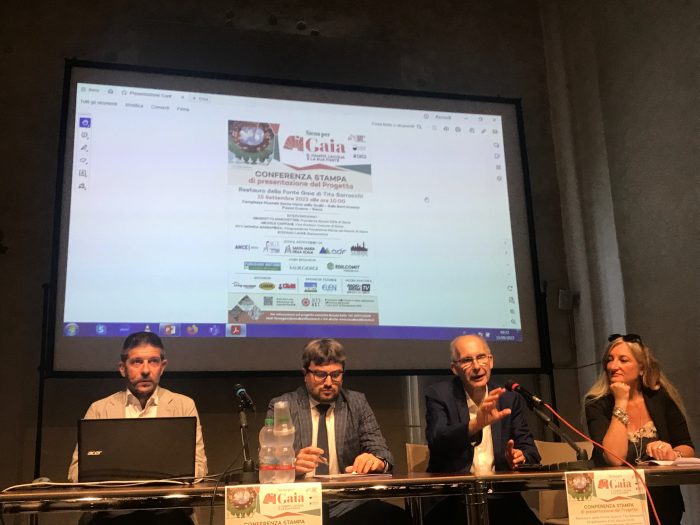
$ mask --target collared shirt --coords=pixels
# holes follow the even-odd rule
[[[491,430],[491,426],[487,425],[482,430],[482,438],[480,444],[474,446],[474,454],[470,474],[475,472],[475,465],[479,465],[481,471],[486,470],[495,471],[495,466],[492,435]],[[478,407],[465,391],[468,411],[470,416],[470,420],[476,417]],[[488,387],[486,387],[485,398],[488,394]]]
[[[326,414],[326,422],[328,441],[328,446],[329,450],[324,451],[324,456],[329,460],[329,474],[334,475],[340,473],[336,451],[334,425],[334,409],[335,403],[332,402]],[[319,422],[320,416],[316,406],[319,402],[309,397],[312,423],[312,446],[316,447],[317,443]],[[306,474],[306,477],[313,477],[315,474],[315,470]]]
[[[140,402],[136,396],[127,388],[126,397],[125,414],[125,418],[152,418],[157,417],[159,387],[157,387],[147,401],[146,405],[143,409]]]

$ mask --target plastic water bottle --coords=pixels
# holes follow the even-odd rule
[[[274,421],[272,418],[266,418],[259,435],[259,479],[260,483],[275,483],[278,461],[276,455],[276,439],[274,435],[274,429],[273,425]]]
[[[294,444],[295,428],[292,421],[288,403],[287,401],[280,401],[275,403],[274,408],[274,419],[273,432],[276,442],[276,452],[277,468],[275,476],[274,483],[290,483],[295,481],[295,472],[294,461],[295,457]]]

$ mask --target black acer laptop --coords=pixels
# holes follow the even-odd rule
[[[78,451],[79,457],[78,474],[79,482],[115,480],[155,480],[177,478],[187,482],[195,478],[196,417],[157,417],[155,418],[109,419],[83,419],[78,421]]]

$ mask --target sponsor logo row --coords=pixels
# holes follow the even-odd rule
[[[244,261],[243,269],[249,271],[264,272],[282,272],[282,263],[278,262],[260,261]],[[356,264],[341,264],[329,262],[325,266],[326,269],[332,272],[358,273],[362,265]],[[300,271],[318,271],[320,266],[312,264],[289,264],[289,270]]]
[[[235,289],[250,290],[257,289],[265,291],[272,291],[274,290],[288,292],[319,293],[369,294],[372,290],[371,282],[359,282],[355,280],[349,280],[338,282],[326,282],[315,280],[302,280],[301,283],[293,282],[277,282],[265,281],[258,283],[242,283],[239,281],[234,281],[231,286]]]
[[[352,311],[364,311],[368,309],[374,311],[376,307],[376,300],[372,297],[349,297],[327,296],[320,295],[316,296],[308,296],[304,295],[295,297],[263,296],[262,307],[261,311],[270,311],[302,307],[307,308],[317,308],[323,311],[341,311],[345,310]]]
[[[325,245],[317,246],[313,246],[298,244],[288,244],[277,241],[265,241],[265,243],[260,245],[254,244],[234,244],[234,251],[260,251],[265,254],[278,255],[276,254],[293,255],[344,255],[349,254],[355,256],[367,256],[369,251],[364,242],[354,244],[348,248],[342,247],[330,247]]]

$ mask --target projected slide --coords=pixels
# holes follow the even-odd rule
[[[495,114],[327,103],[81,82],[76,87],[69,179],[64,297],[60,330],[68,338],[121,336],[143,328],[174,338],[333,337],[375,339],[449,340],[459,334],[477,331],[492,341],[521,341],[522,328],[502,116]]]

